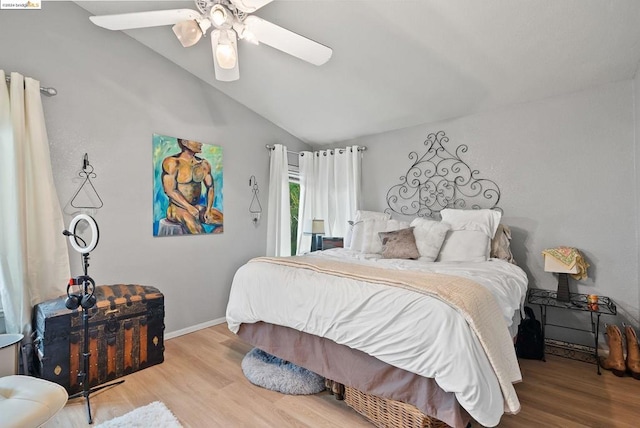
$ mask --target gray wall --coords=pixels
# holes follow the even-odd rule
[[[99,246],[92,252],[89,273],[99,284],[134,283],[157,286],[166,296],[166,331],[170,333],[224,317],[231,280],[236,269],[253,256],[263,255],[266,247],[266,210],[268,190],[268,155],[264,144],[284,143],[293,150],[308,149],[300,141],[120,32],[106,32],[90,23],[87,12],[70,2],[47,2],[41,11],[14,11],[0,13],[0,68],[40,79],[43,85],[56,87],[59,95],[43,100],[49,135],[55,182],[68,224],[75,210],[68,205],[79,184],[76,178],[85,151],[97,174],[94,183],[105,205],[95,215],[101,232]],[[206,143],[222,145],[224,153],[224,234],[217,235],[153,238],[152,233],[152,165],[151,138],[153,133],[193,139]],[[249,178],[252,174],[258,179],[265,216],[257,228],[251,223],[248,210],[251,199]],[[70,251],[73,276],[81,273],[79,254]],[[60,284],[60,291],[64,294],[65,284]]]
[[[636,182],[636,186],[634,194],[636,201],[636,207],[637,213],[640,213],[640,174],[638,174],[638,166],[640,163],[640,68],[636,73],[635,77],[633,81],[634,99],[633,107],[634,109],[635,134],[634,132],[635,144],[635,156],[634,171]],[[640,215],[636,215],[636,227],[635,236],[637,248],[640,248]],[[640,272],[640,251],[638,251],[638,268]],[[640,308],[640,294],[639,292],[637,304]]]
[[[44,100],[56,185],[68,222],[74,213],[67,204],[79,185],[76,178],[84,152],[88,153],[98,175],[94,183],[106,205],[95,215],[101,230],[100,244],[92,254],[90,273],[98,283],[128,282],[155,285],[166,294],[168,333],[223,317],[233,272],[249,258],[264,253],[266,234],[265,217],[257,229],[251,225],[247,211],[251,198],[248,177],[255,174],[261,187],[262,206],[266,210],[268,158],[263,144],[285,143],[294,151],[309,147],[121,33],[107,33],[90,24],[86,11],[69,2],[47,2],[42,11],[14,11],[0,14],[0,67],[40,79],[44,85],[56,86],[60,95]],[[435,124],[429,124],[347,142],[367,145],[363,166],[364,209],[384,210],[386,190],[409,168],[408,152],[421,150],[426,134],[444,129],[453,144],[467,144],[470,148],[464,159],[484,177],[494,180],[501,186],[504,222],[512,227],[514,253],[534,287],[555,289],[556,277],[543,271],[541,250],[562,244],[580,247],[591,264],[588,281],[571,282],[572,290],[610,296],[617,304],[622,318],[638,325],[640,298],[638,282],[638,193],[640,182],[634,170],[640,158],[634,138],[640,134],[640,113],[634,107],[634,99],[640,99],[640,76],[631,81],[619,82],[583,92]],[[225,233],[221,235],[168,238],[151,237],[152,199],[151,134],[157,132],[224,146]],[[80,274],[79,257],[72,251],[73,274]],[[584,324],[580,314],[571,314],[577,327]]]
[[[472,168],[480,172],[480,177],[494,180],[501,188],[500,206],[504,209],[503,222],[513,229],[513,248],[517,262],[527,273],[532,287],[555,289],[558,282],[553,274],[544,272],[541,251],[546,248],[564,245],[578,247],[591,265],[588,281],[569,281],[572,292],[593,293],[608,296],[615,300],[622,320],[638,325],[639,304],[637,231],[638,227],[637,204],[638,185],[635,174],[636,145],[634,133],[638,120],[633,101],[634,90],[632,81],[624,81],[565,96],[513,106],[500,110],[439,123],[430,124],[372,136],[348,142],[368,146],[363,163],[364,209],[383,210],[387,207],[386,192],[410,166],[409,151],[423,152],[423,142],[429,133],[444,130],[450,139],[450,145],[466,144],[470,149],[463,157]],[[578,327],[587,327],[582,314],[564,313],[565,322]],[[603,317],[602,322],[614,322],[612,317]],[[583,334],[573,339],[583,343]],[[556,334],[561,338],[566,337],[567,331]]]

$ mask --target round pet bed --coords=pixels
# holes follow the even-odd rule
[[[245,376],[252,384],[260,386],[270,390],[292,395],[306,395],[318,393],[325,389],[324,378],[306,369],[267,353],[257,348],[253,348],[242,360],[242,369]]]

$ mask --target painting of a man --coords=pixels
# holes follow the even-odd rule
[[[220,146],[204,145],[198,141],[154,135],[154,164],[156,176],[154,210],[154,236],[190,234],[219,233],[223,232],[222,194],[222,178],[221,151]],[[205,146],[208,157],[202,152]]]

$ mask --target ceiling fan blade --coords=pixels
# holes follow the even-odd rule
[[[239,71],[237,43],[237,37],[235,31],[229,30],[217,30],[212,31],[210,36],[211,40],[213,61],[214,61],[214,66],[215,76],[217,80],[225,82],[239,80]],[[225,68],[220,62],[218,56],[218,48],[221,43],[222,38],[225,44],[229,44],[233,49],[235,57],[235,62],[230,69],[228,63]]]
[[[332,49],[328,47],[302,36],[253,15],[250,15],[243,21],[247,28],[256,37],[258,41],[265,44],[318,66],[327,62],[330,58],[332,54]]]
[[[267,4],[272,2],[274,0],[230,0],[231,3],[243,12],[248,13],[252,13]]]
[[[194,10],[188,9],[175,9],[171,10],[165,10],[141,12],[107,15],[89,17],[93,23],[101,27],[111,30],[122,30],[153,27],[157,26],[172,25],[182,21],[197,19],[201,18],[201,14]]]

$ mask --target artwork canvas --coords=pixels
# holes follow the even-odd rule
[[[191,140],[161,135],[153,133],[153,169],[154,173],[153,192],[153,236],[164,236],[223,233],[223,160],[222,147],[210,144],[206,144]]]

